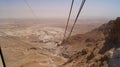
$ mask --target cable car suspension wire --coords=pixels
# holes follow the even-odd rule
[[[87,0],[82,0],[82,2],[79,9],[78,13],[76,17],[73,25],[69,34],[67,39],[69,39],[70,38],[74,28],[79,16],[85,3],[86,1]]]
[[[67,21],[67,22],[64,33],[63,40],[63,42],[66,36],[66,34],[68,27],[69,23],[72,10],[74,2],[74,0],[72,0],[72,1],[69,14]]]
[[[27,7],[28,7],[35,18],[38,18],[34,11],[30,5],[27,0],[22,0],[26,3]]]

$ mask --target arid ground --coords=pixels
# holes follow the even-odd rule
[[[66,23],[66,20],[0,20],[0,45],[2,48],[3,53],[5,62],[7,67],[65,67],[82,67],[80,66],[72,66],[70,65],[74,63],[74,61],[71,61],[74,59],[73,55],[80,51],[86,52],[86,50],[82,50],[86,48],[86,44],[84,41],[88,42],[87,43],[87,46],[91,46],[92,47],[98,42],[94,41],[95,36],[96,37],[96,40],[99,40],[99,36],[96,36],[99,32],[97,33],[93,31],[91,34],[90,31],[96,28],[97,28],[103,24],[109,22],[105,20],[99,20],[95,19],[97,20],[79,20],[78,23],[77,23],[72,35],[73,35],[71,40],[70,42],[60,46],[57,45],[60,44],[61,44]],[[72,20],[71,23],[67,32],[68,33],[71,27],[72,23]],[[73,57],[73,58],[70,62],[70,58]],[[100,43],[104,42],[100,40]],[[90,50],[92,51],[93,49],[91,48]],[[101,40],[102,38],[102,37],[100,38]],[[84,66],[85,65],[81,66],[84,67]],[[75,60],[77,61],[76,58]],[[81,59],[80,61],[82,61]],[[62,65],[64,66],[61,66]]]

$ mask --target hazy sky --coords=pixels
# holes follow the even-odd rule
[[[71,0],[27,0],[27,1],[33,10],[35,14],[37,17],[38,18],[43,19],[43,18],[47,19],[56,18],[67,18],[68,16],[69,11],[71,2]],[[86,18],[84,19],[89,18],[117,18],[115,17],[120,16],[120,0],[87,0],[83,9],[81,13],[80,18]],[[0,0],[0,19],[9,19],[13,18],[18,19],[33,18],[37,18],[32,14],[31,9],[29,9],[25,2],[23,1],[25,0]],[[82,0],[75,0],[74,7],[72,13],[72,18],[74,18],[75,17]]]

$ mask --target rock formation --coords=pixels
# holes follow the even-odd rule
[[[67,57],[68,58],[70,59],[60,67],[107,67],[109,66],[110,58],[110,51],[115,48],[116,49],[120,48],[120,19],[119,17],[115,20],[109,21],[109,23],[104,24],[98,28],[91,31],[85,34],[79,34],[71,37],[63,46],[66,46],[67,50],[66,48],[64,52],[63,51],[63,56]],[[78,46],[77,47],[77,48],[74,47]],[[82,50],[79,50],[81,49],[82,47]],[[78,49],[79,47],[80,49]]]

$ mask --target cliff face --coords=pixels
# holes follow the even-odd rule
[[[64,64],[63,63],[63,67],[69,67],[67,66],[72,67],[108,67],[109,60],[110,56],[109,51],[114,48],[120,48],[120,20],[119,16],[116,20],[112,20],[105,24],[104,24],[98,28],[93,30],[92,31],[82,35],[80,34],[73,36],[62,46],[65,46],[66,47],[65,51],[62,54],[62,55],[70,59]]]
[[[100,53],[104,53],[106,51],[111,49],[112,48],[116,48],[114,49],[120,48],[120,18],[119,17],[115,20],[110,21],[108,24],[106,24],[104,31],[105,29],[104,33],[105,37],[105,44],[103,48],[102,47],[102,51],[100,51]]]

